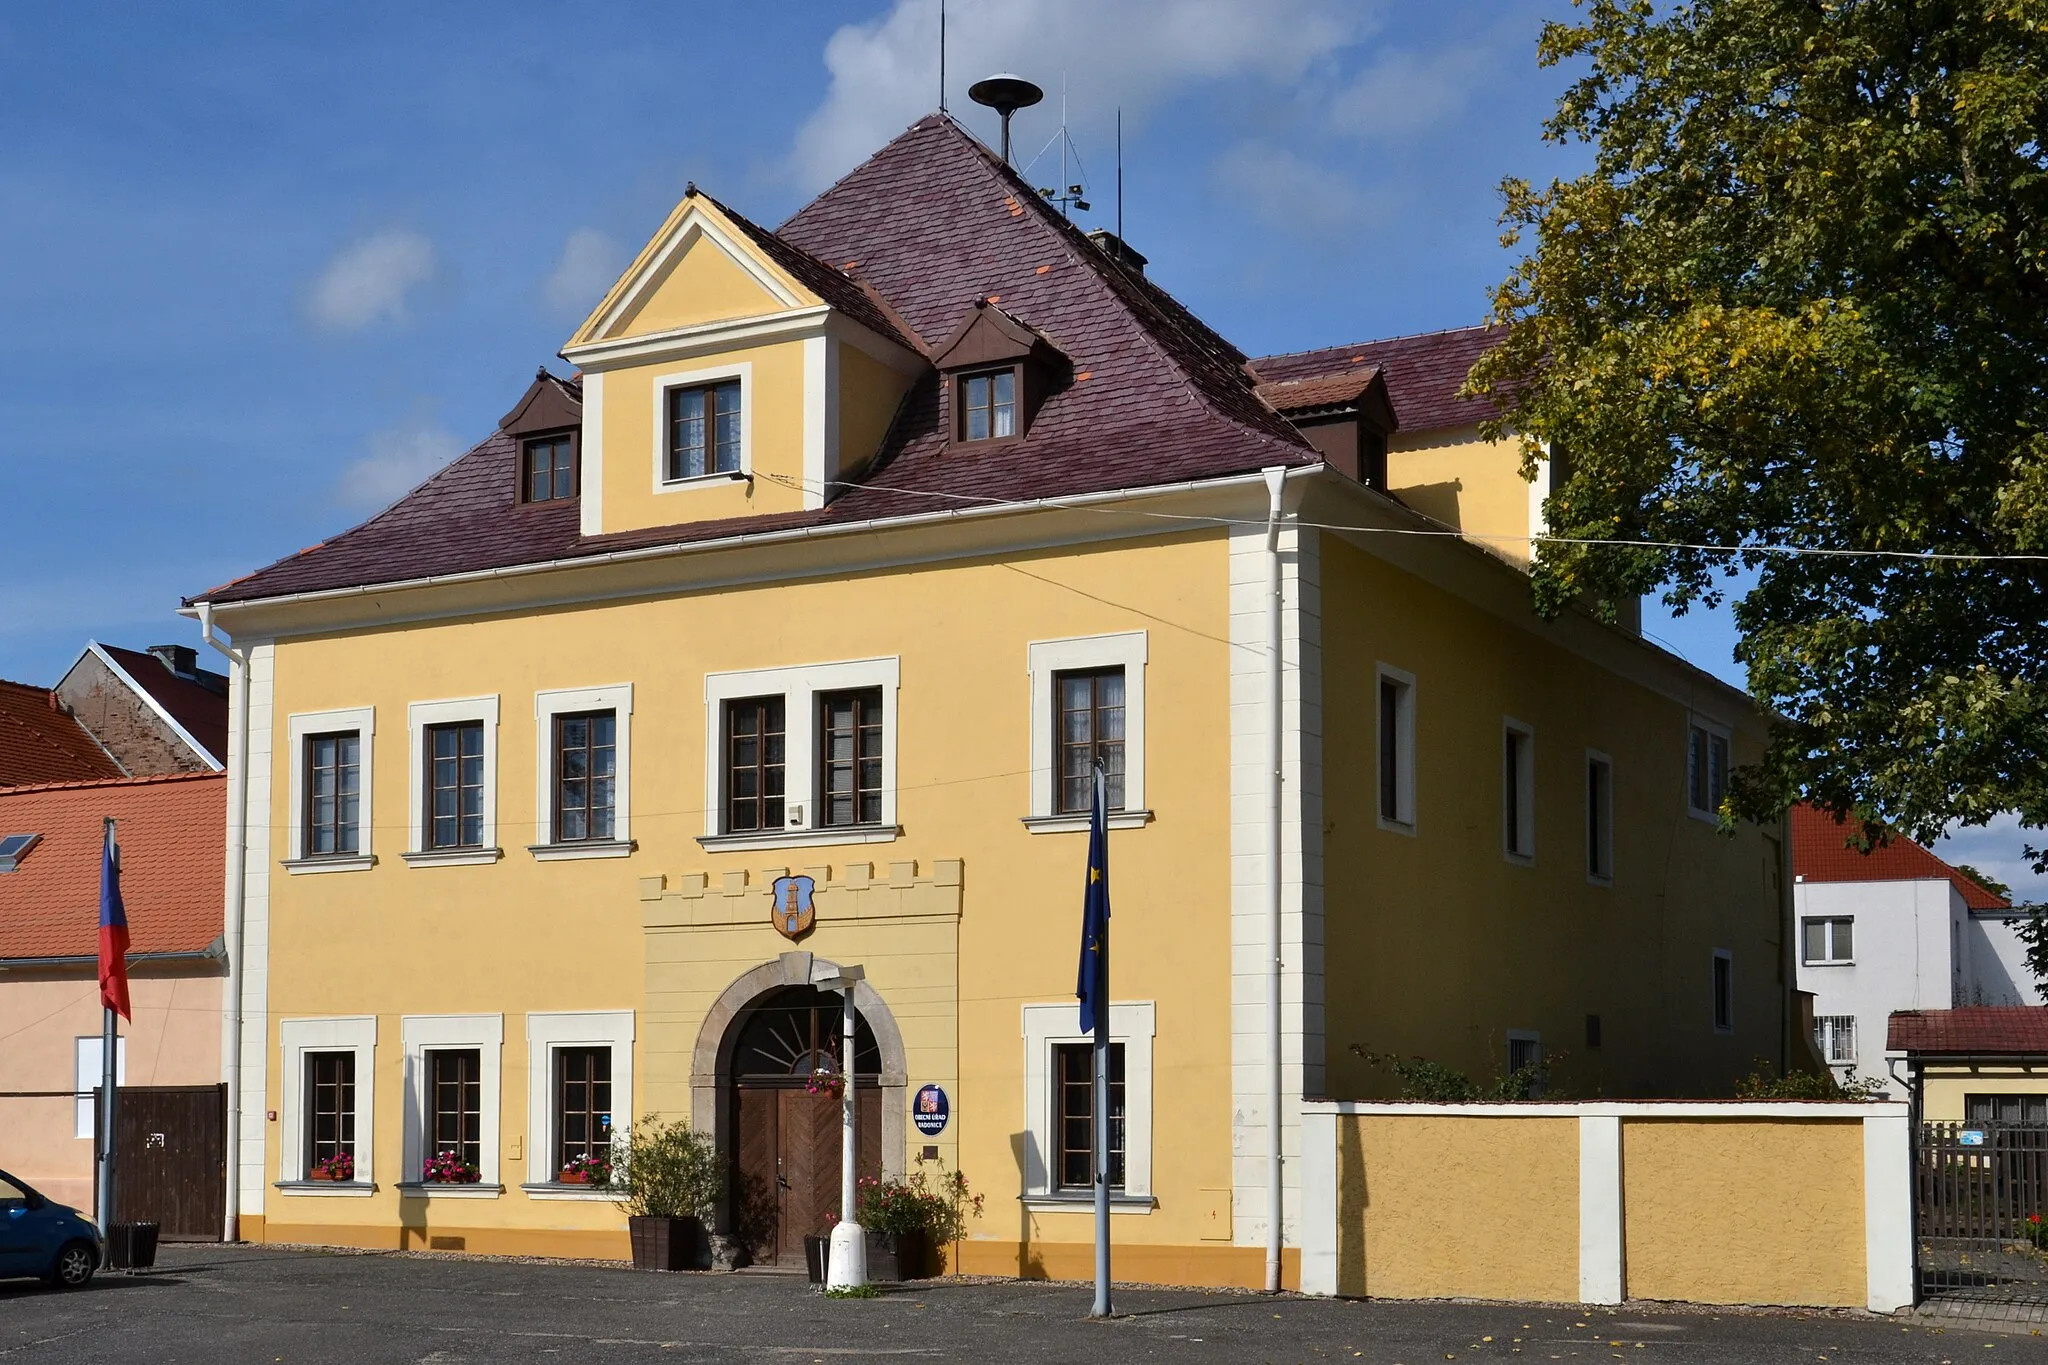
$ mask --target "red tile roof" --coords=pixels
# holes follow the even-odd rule
[[[1961,893],[1968,909],[1983,910],[2010,908],[2010,901],[1985,888],[1911,839],[1897,834],[1863,852],[1848,844],[1860,831],[1803,802],[1791,810],[1794,877],[1808,883],[1874,882],[1912,880],[1947,880]]]
[[[2048,1055],[2048,1006],[1975,1007],[1940,1010],[1898,1011],[1890,1015],[1887,1036],[1887,1050],[1924,1054],[1974,1056],[2013,1055]]]
[[[1495,414],[1487,400],[1459,397],[1459,391],[1473,363],[1494,344],[1495,336],[1487,327],[1477,326],[1264,357],[1251,361],[1252,370],[1262,382],[1286,382],[1361,371],[1377,366],[1385,371],[1388,391],[1401,431],[1406,433],[1469,426]]]
[[[82,725],[58,701],[49,689],[0,680],[0,788],[40,783],[102,779],[123,776],[122,770]]]
[[[935,373],[914,384],[880,450],[823,510],[706,522],[585,538],[574,502],[516,505],[515,448],[503,435],[488,438],[385,512],[326,542],[202,595],[220,603],[507,567],[647,545],[683,544],[751,532],[920,514],[995,500],[1060,496],[1247,473],[1269,466],[1319,464],[1315,450],[1256,394],[1243,355],[1149,280],[1112,260],[948,116],[923,118],[772,233],[778,261],[847,311],[872,295],[920,350],[949,335],[978,299],[990,299],[1047,337],[1072,363],[1071,378],[1045,399],[1024,439],[982,452],[947,441]],[[849,466],[869,453],[848,451]]]
[[[0,959],[85,956],[96,953],[102,819],[115,818],[122,855],[122,893],[130,927],[132,954],[203,951],[222,932],[226,776],[209,773],[27,787],[0,791],[0,835],[35,833],[43,836],[11,872],[0,873]]]
[[[99,646],[108,655],[217,761],[224,764],[227,755],[228,705],[224,682],[218,691],[201,681],[179,677],[154,654],[105,645]],[[204,674],[210,679],[221,675]]]
[[[1303,379],[1258,383],[1256,393],[1279,413],[1299,413],[1311,409],[1356,403],[1369,389],[1381,370],[1376,366],[1365,365],[1343,372]]]

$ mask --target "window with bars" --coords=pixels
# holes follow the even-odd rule
[[[432,1050],[426,1054],[429,1071],[430,1155],[452,1153],[470,1165],[481,1166],[481,1051],[473,1048]]]
[[[354,1051],[312,1052],[305,1055],[306,1152],[305,1169],[310,1172],[318,1163],[340,1155],[355,1155],[355,1095],[356,1055]],[[367,1172],[358,1178],[367,1179]]]
[[[605,1046],[559,1048],[556,1052],[557,1151],[556,1164],[558,1171],[576,1158],[608,1158],[612,1129],[612,1048]]]
[[[1803,959],[1807,964],[1844,963],[1853,961],[1853,917],[1807,918],[1802,923]]]
[[[1088,814],[1093,810],[1093,768],[1099,760],[1105,771],[1105,806],[1110,812],[1124,809],[1125,741],[1125,670],[1119,668],[1058,673],[1054,679],[1055,725],[1059,759],[1057,787],[1058,811],[1064,814]]]
[[[302,857],[353,855],[360,850],[360,735],[354,731],[307,736],[305,743],[304,847]]]
[[[673,481],[741,471],[741,383],[736,379],[669,390],[667,398],[668,435],[666,479]]]
[[[726,833],[779,831],[785,826],[786,743],[786,708],[783,696],[738,699],[727,703],[725,733]]]
[[[557,715],[554,722],[554,838],[557,843],[608,841],[614,837],[617,763],[615,713],[609,710]]]
[[[1693,814],[1717,817],[1727,786],[1730,757],[1730,740],[1726,734],[1699,723],[1690,726],[1688,757],[1688,804]]]
[[[1006,438],[1015,435],[1017,430],[1017,412],[1016,397],[1017,373],[1013,367],[999,370],[962,376],[959,382],[961,409],[959,440],[968,441]]]
[[[1093,1045],[1089,1043],[1054,1044],[1054,1131],[1058,1149],[1055,1162],[1055,1185],[1061,1189],[1092,1190],[1094,1126],[1092,1093],[1093,1083]],[[1126,1184],[1125,1044],[1110,1043],[1108,1100],[1109,1182],[1112,1189],[1124,1189]]]
[[[821,695],[820,700],[820,821],[828,827],[880,823],[882,803],[883,702],[880,687]]]
[[[1856,1021],[1854,1016],[1816,1016],[1814,1023],[1815,1041],[1825,1060],[1832,1065],[1853,1065],[1857,1060]]]
[[[532,503],[576,497],[577,487],[573,437],[565,433],[526,440],[522,446],[522,487],[525,500]]]
[[[483,829],[483,723],[472,721],[428,726],[425,733],[426,791],[426,844],[429,849],[480,848]]]

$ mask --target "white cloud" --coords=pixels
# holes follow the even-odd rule
[[[1243,141],[1223,151],[1211,165],[1211,179],[1218,193],[1241,205],[1259,221],[1278,230],[1302,237],[1317,238],[1340,237],[1385,217],[1375,204],[1348,176],[1310,162],[1290,151],[1255,141]]]
[[[549,305],[565,313],[588,314],[616,280],[626,263],[626,253],[618,243],[595,229],[579,228],[569,233],[557,264],[545,282],[544,291]]]
[[[345,468],[335,490],[337,500],[349,507],[374,510],[385,508],[461,455],[465,447],[458,436],[430,420],[413,420],[371,435],[368,454]]]
[[[1512,15],[1459,43],[1434,51],[1384,50],[1331,98],[1326,123],[1331,128],[1374,140],[1437,128],[1462,114],[1476,100],[1484,102],[1491,92],[1509,83],[1534,60],[1535,25],[1524,15]]]
[[[393,228],[359,240],[339,250],[314,282],[306,305],[313,323],[325,329],[348,331],[358,330],[380,320],[405,321],[410,292],[434,279],[438,270],[438,256],[431,241],[417,232]]]
[[[1379,5],[1369,0],[972,0],[949,0],[948,102],[958,111],[986,112],[968,104],[964,91],[973,80],[1001,69],[1019,72],[1045,87],[1054,112],[1029,115],[1039,140],[1054,126],[1061,72],[1077,98],[1104,116],[1118,104],[1132,117],[1200,82],[1251,76],[1285,87],[1299,80],[1316,63],[1375,29]],[[829,39],[823,56],[832,80],[825,102],[800,128],[787,168],[803,187],[816,189],[849,169],[937,103],[937,0],[898,0],[887,14],[868,23],[843,26]]]

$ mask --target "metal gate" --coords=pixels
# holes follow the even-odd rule
[[[187,1087],[120,1087],[116,1107],[116,1149],[117,1157],[115,1222],[157,1222],[162,1240],[218,1241],[223,1237],[225,1204],[225,1085]]]
[[[1917,1133],[1914,1189],[1919,1277],[1923,1297],[1967,1298],[2048,1306],[2048,1128],[1992,1124],[1924,1123]]]

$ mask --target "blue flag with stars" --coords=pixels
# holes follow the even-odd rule
[[[1094,788],[1077,993],[1080,1004],[1080,1023],[1083,1033],[1094,1033],[1099,1022],[1107,1024],[1108,994],[1108,968],[1110,901],[1109,897],[1104,787],[1099,770]]]

